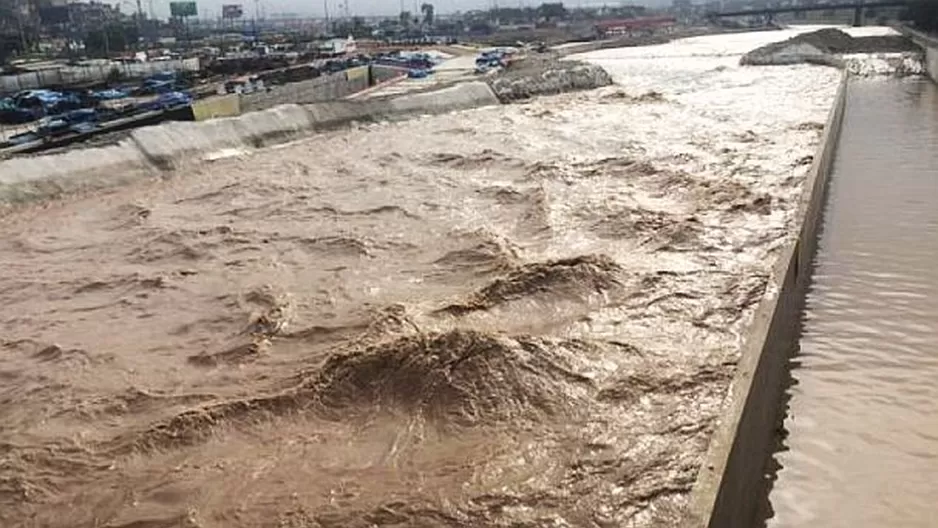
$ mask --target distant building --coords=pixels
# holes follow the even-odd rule
[[[111,4],[103,2],[68,2],[68,0],[42,0],[38,5],[38,16],[42,26],[46,30],[50,30],[54,33],[68,30],[73,31],[77,30],[82,31],[99,28],[104,23],[124,20],[128,17],[122,13],[119,8]]]
[[[596,23],[595,30],[599,37],[606,38],[639,34],[645,34],[658,31],[668,31],[677,24],[677,19],[673,17],[640,17],[638,18],[616,20],[604,20]]]
[[[338,55],[351,54],[357,52],[357,44],[354,38],[350,36],[345,39],[337,38],[329,39],[316,44],[316,50],[323,54],[338,56]]]

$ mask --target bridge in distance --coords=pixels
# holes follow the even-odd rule
[[[710,18],[724,18],[748,16],[764,16],[770,18],[778,14],[816,11],[849,10],[854,10],[854,25],[861,25],[863,18],[863,10],[868,9],[902,7],[909,4],[911,0],[881,0],[869,2],[847,2],[830,4],[798,6],[770,7],[757,9],[717,12],[711,12],[706,15]]]

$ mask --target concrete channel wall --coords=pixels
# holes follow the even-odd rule
[[[110,187],[148,177],[161,176],[213,159],[242,153],[250,150],[356,122],[373,122],[463,110],[507,102],[497,95],[487,82],[471,80],[429,92],[417,92],[390,97],[355,100],[342,99],[304,104],[284,104],[234,117],[210,118],[244,111],[245,99],[240,98],[240,109],[232,97],[206,102],[199,115],[208,119],[199,121],[170,121],[159,125],[133,129],[129,139],[112,146],[78,149],[58,154],[14,158],[0,162],[0,207],[73,193]],[[535,72],[512,79],[511,86],[520,89],[526,97],[604,86],[612,81],[599,67],[584,67],[575,63],[564,63],[564,67],[551,69],[541,75]],[[366,68],[343,76],[341,91],[358,82],[369,83]],[[341,82],[332,78],[316,82]]]
[[[899,30],[919,46],[924,49],[925,54],[924,59],[926,71],[928,75],[934,82],[938,83],[938,38],[923,33],[903,25]]]
[[[766,468],[776,444],[778,426],[783,418],[781,411],[782,398],[789,375],[789,360],[796,349],[800,333],[800,318],[816,248],[817,231],[821,221],[828,180],[839,138],[846,101],[846,90],[849,74],[845,73],[828,117],[822,138],[806,180],[804,190],[797,214],[799,229],[797,238],[786,246],[771,274],[764,298],[757,308],[742,348],[737,373],[729,389],[725,411],[714,432],[709,449],[693,489],[684,526],[688,528],[748,528],[755,525],[768,491]]]
[[[284,105],[235,117],[195,121],[168,122],[155,126],[133,129],[130,139],[108,147],[78,149],[62,153],[31,157],[14,158],[0,162],[0,207],[59,196],[68,193],[107,188],[149,177],[158,177],[220,157],[292,139],[355,122],[371,122],[446,112],[499,104],[498,99],[485,82],[476,81],[459,84],[433,92],[409,94],[385,99],[372,99],[364,101],[332,101],[307,105]]]
[[[357,92],[367,89],[370,85],[370,66],[361,66],[333,74],[329,74],[307,80],[272,86],[270,91],[255,92],[241,95],[241,104],[243,111],[251,111],[264,110],[278,105],[291,103],[304,104],[340,99]]]

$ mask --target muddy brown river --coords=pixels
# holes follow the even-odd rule
[[[926,79],[901,81],[853,81],[848,92],[844,129],[833,169],[829,198],[816,260],[817,266],[808,295],[800,352],[794,361],[784,451],[775,456],[780,467],[771,498],[774,516],[767,524],[772,527],[938,527],[935,499],[938,495],[938,423],[934,413],[938,394],[938,270],[935,258],[938,247],[938,107],[938,89]]]
[[[0,218],[0,525],[58,527],[663,526],[677,523],[735,368],[740,340],[779,249],[790,236],[793,212],[840,74],[832,69],[802,66],[755,70],[734,65],[755,44],[736,34],[728,41],[702,39],[694,43],[653,49],[672,56],[649,63],[631,51],[608,50],[599,57],[621,83],[615,87],[514,105],[344,130],[193,166],[169,178],[9,211]]]

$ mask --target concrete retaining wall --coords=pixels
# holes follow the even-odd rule
[[[371,72],[372,84],[378,84],[389,80],[398,78],[402,75],[406,75],[408,69],[389,66],[377,65],[371,65]]]
[[[282,105],[265,111],[249,113],[242,116],[234,122],[243,143],[250,146],[259,147],[273,143],[285,141],[301,136],[312,130],[314,123],[310,114],[301,105]]]
[[[224,118],[200,122],[169,122],[156,126],[139,128],[132,131],[131,138],[147,158],[157,167],[164,170],[172,170],[201,160],[202,155],[226,148],[236,148],[245,146],[236,124],[238,118]]]
[[[391,114],[401,116],[420,114],[433,114],[499,104],[499,100],[487,84],[480,81],[472,81],[458,84],[430,92],[407,94],[382,101],[389,105]]]
[[[59,154],[9,159],[0,163],[0,206],[52,198],[65,194],[112,187],[157,174],[137,145],[130,141],[124,141],[117,145],[72,151]]]
[[[62,154],[13,159],[0,162],[0,205],[44,198],[79,189],[107,187],[165,171],[174,171],[234,151],[247,150],[359,121],[377,121],[408,118],[417,115],[435,114],[499,104],[500,100],[486,82],[475,81],[461,83],[434,91],[405,94],[393,97],[358,100],[334,100],[306,105],[288,104],[237,116],[196,121],[167,122],[160,125],[132,129],[129,140],[111,147],[72,150]],[[608,77],[601,68],[585,67],[571,63],[569,68],[560,69],[580,72],[558,74],[552,69],[541,77],[532,76],[534,88],[523,84],[524,77],[514,79],[525,89],[525,96],[533,93],[551,93],[579,88],[595,88],[597,71]],[[354,69],[342,75],[341,89],[351,89],[355,83],[367,83],[370,78],[366,69]],[[318,81],[327,83],[338,82],[333,78]],[[233,112],[233,105],[220,105]]]
[[[912,40],[925,51],[925,55],[924,59],[926,72],[932,80],[938,83],[938,38],[923,33],[906,26],[899,28],[901,32]]]
[[[308,105],[285,105],[236,117],[184,122],[168,122],[160,125],[133,129],[129,139],[115,146],[73,150],[66,153],[25,158],[15,158],[0,162],[0,206],[47,198],[79,190],[109,187],[201,163],[226,149],[247,150],[309,134],[312,130],[326,130],[357,121],[375,121],[406,118],[413,115],[432,114],[498,104],[498,100],[485,82],[468,82],[433,92],[404,95],[392,98],[357,101],[332,101]]]
[[[828,118],[822,140],[807,178],[797,217],[800,228],[797,238],[785,247],[770,277],[765,296],[757,308],[747,336],[743,344],[738,369],[727,396],[726,410],[715,429],[709,449],[692,491],[685,526],[689,528],[726,528],[755,526],[756,519],[768,491],[766,468],[776,444],[777,428],[780,422],[782,397],[788,377],[788,361],[796,349],[800,331],[800,319],[816,246],[817,230],[821,221],[828,179],[839,137],[846,100],[847,73],[845,74]]]
[[[198,122],[169,122],[158,126],[135,129],[131,134],[131,138],[150,162],[162,170],[171,170],[202,161],[207,156],[227,148],[245,149],[257,147],[298,136],[312,129],[313,123],[310,114],[299,105],[282,105],[271,109],[247,114],[234,118],[224,118]]]
[[[270,91],[257,92],[242,95],[241,107],[246,112],[268,109],[281,104],[306,104],[341,99],[349,95],[367,89],[370,83],[367,66],[332,74],[324,75],[313,79],[276,86],[272,86]]]
[[[228,94],[230,95],[214,96],[195,101],[191,106],[194,121],[201,121],[223,117],[233,117],[241,114],[240,97],[238,94]]]
[[[459,84],[430,92],[407,94],[385,99],[369,99],[350,101],[334,101],[309,105],[305,107],[311,118],[313,128],[317,130],[325,130],[357,121],[378,121],[411,117],[417,115],[429,115],[499,104],[498,99],[485,82],[478,81]]]

